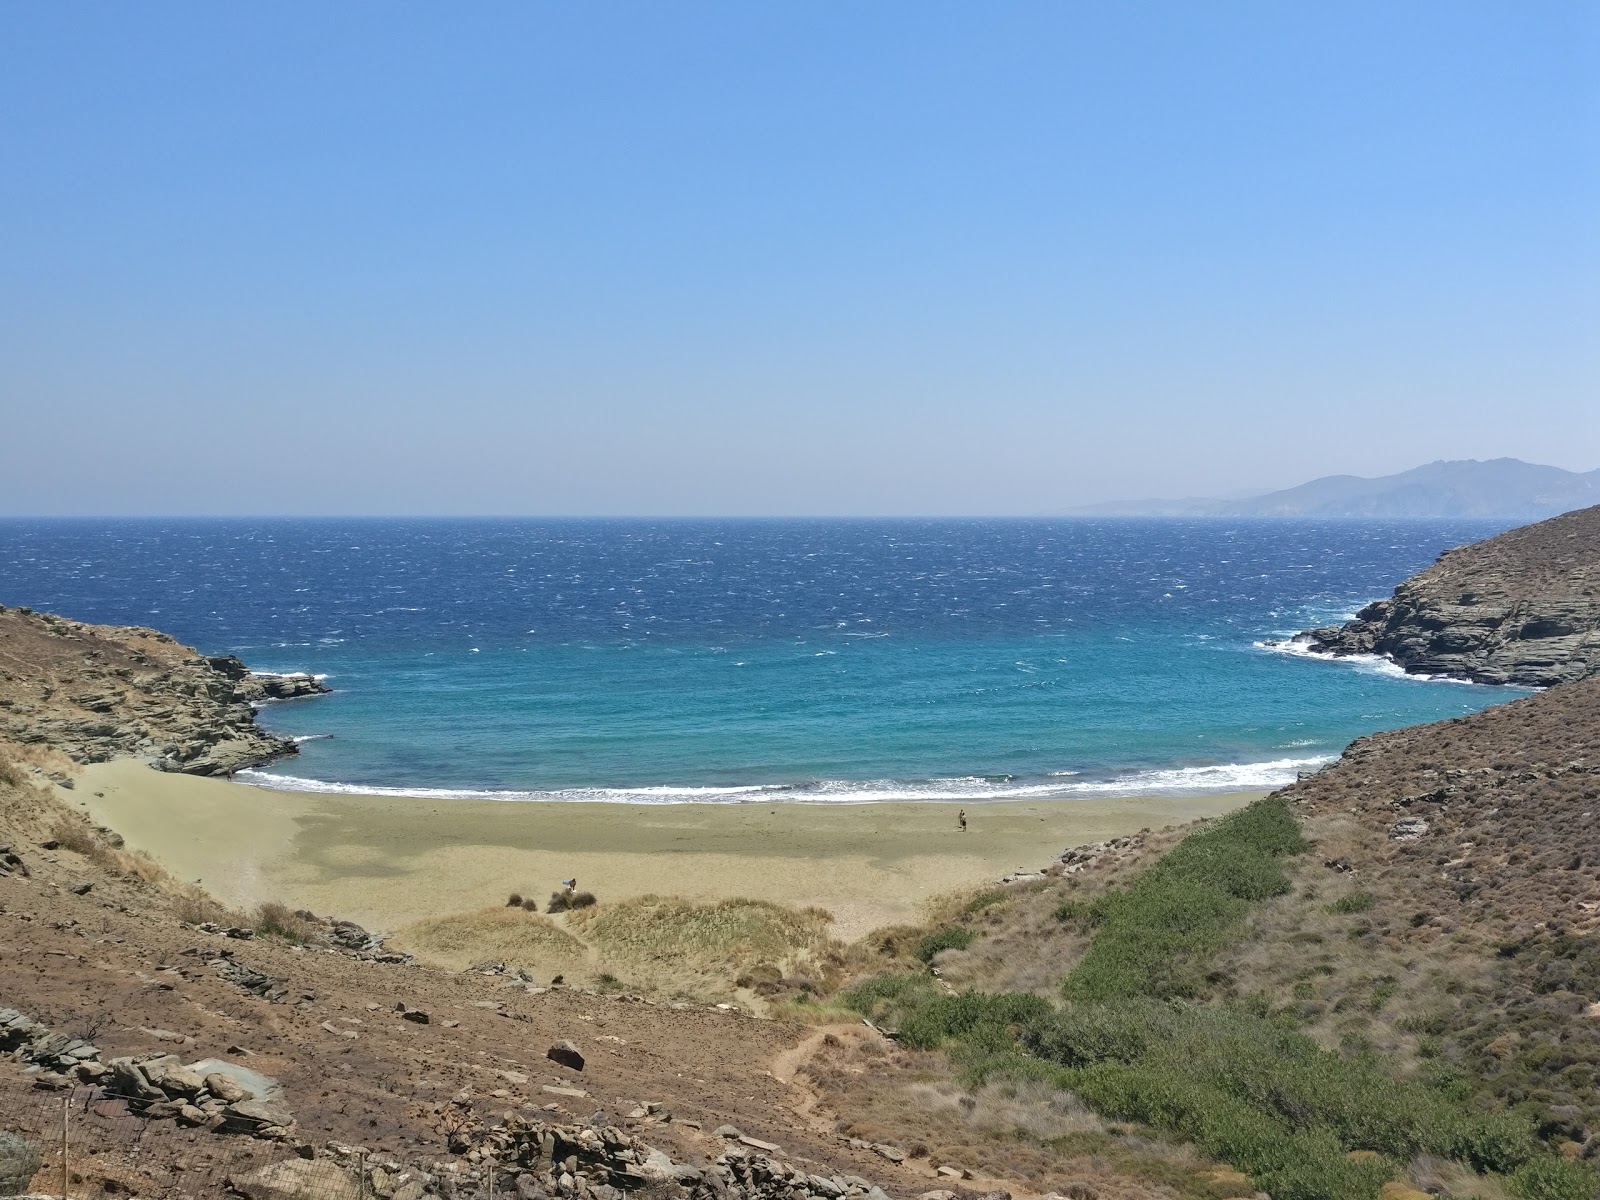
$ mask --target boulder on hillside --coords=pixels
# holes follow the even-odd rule
[[[279,1101],[255,1099],[229,1104],[224,1111],[225,1122],[223,1128],[228,1131],[261,1135],[270,1130],[285,1130],[294,1126],[294,1119],[288,1108]]]
[[[546,1058],[576,1071],[584,1070],[585,1061],[584,1057],[578,1048],[570,1041],[563,1039],[550,1047],[547,1051]]]
[[[29,1142],[18,1135],[0,1131],[0,1196],[11,1197],[26,1194],[30,1182],[40,1165],[39,1151]]]
[[[364,1190],[356,1173],[341,1168],[326,1160],[308,1160],[296,1157],[266,1166],[242,1176],[230,1178],[229,1184],[232,1190],[253,1200],[362,1200]]]

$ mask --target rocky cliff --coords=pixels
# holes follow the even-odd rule
[[[1545,686],[1578,679],[1600,670],[1600,505],[1571,512],[1447,552],[1432,566],[1398,586],[1392,597],[1366,606],[1346,625],[1313,630],[1297,638],[1315,652],[1336,656],[1383,654],[1411,673],[1451,676],[1483,683]]]
[[[52,748],[77,763],[103,761],[119,755],[144,756],[158,769],[204,775],[226,774],[295,753],[294,742],[262,731],[255,722],[255,704],[316,694],[329,690],[310,675],[255,675],[233,656],[208,658],[153,629],[91,625],[29,610],[0,606],[0,739]]]

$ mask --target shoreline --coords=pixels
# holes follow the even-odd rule
[[[971,801],[969,833],[957,831],[948,803],[905,801],[623,803],[577,800],[555,803],[295,791],[149,769],[141,759],[124,758],[82,767],[76,788],[58,796],[122,835],[129,849],[149,853],[182,883],[197,883],[225,903],[245,908],[269,899],[391,932],[417,920],[503,905],[508,892],[542,896],[573,875],[605,902],[654,893],[705,902],[739,897],[831,911],[837,936],[853,941],[878,927],[915,920],[927,902],[939,895],[983,885],[1018,870],[1040,870],[1071,846],[1220,815],[1265,794],[1259,790],[1204,794],[1003,799]]]
[[[1337,759],[1337,753],[1304,754],[1305,746],[1275,748],[1301,755],[1251,761],[1130,769],[1124,772],[1063,771],[1046,774],[907,778],[813,779],[796,782],[553,786],[545,788],[354,784],[272,771],[267,763],[245,768],[229,777],[233,782],[268,792],[434,801],[481,801],[505,804],[616,804],[652,807],[680,804],[829,806],[891,803],[983,806],[1020,801],[1078,801],[1146,798],[1191,799],[1246,792],[1263,793],[1285,786]],[[305,741],[333,735],[313,735],[296,740]]]

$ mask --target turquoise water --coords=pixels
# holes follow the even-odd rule
[[[1268,640],[1347,615],[1450,547],[1499,531],[1481,522],[814,521],[0,521],[4,600],[97,621],[154,624],[210,653],[235,652],[258,669],[318,671],[337,690],[326,698],[267,706],[263,723],[304,740],[300,756],[248,775],[261,784],[533,799],[960,799],[1277,786],[1322,763],[1363,732],[1462,714],[1518,695],[1513,691],[1406,677],[1382,662],[1330,663],[1270,649]]]

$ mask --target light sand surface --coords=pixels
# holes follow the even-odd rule
[[[969,833],[956,830],[956,806],[942,803],[646,805],[439,800],[275,791],[218,779],[159,773],[132,759],[87,766],[66,798],[124,837],[129,849],[147,851],[177,877],[240,907],[272,899],[389,932],[414,920],[500,904],[511,890],[543,900],[570,876],[605,901],[650,893],[704,900],[743,897],[824,908],[835,914],[837,935],[851,940],[881,925],[913,920],[932,896],[983,884],[1015,870],[1044,868],[1066,847],[1228,812],[1261,793],[988,802],[968,805]]]

